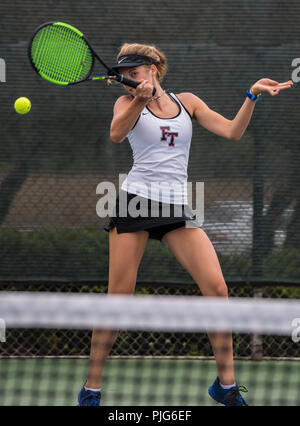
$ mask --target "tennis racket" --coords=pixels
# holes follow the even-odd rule
[[[47,22],[36,28],[29,44],[28,51],[28,55],[32,66],[39,76],[52,83],[65,86],[77,84],[87,81],[103,80],[114,81],[135,88],[141,83],[125,77],[110,69],[96,53],[87,39],[78,29],[68,24],[61,22]],[[99,76],[91,77],[95,63],[96,58],[107,71],[107,76]],[[152,95],[157,91],[154,87]]]

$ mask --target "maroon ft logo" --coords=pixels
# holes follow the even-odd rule
[[[170,127],[168,126],[161,126],[160,128],[162,132],[162,134],[161,141],[165,141],[169,140],[166,138],[170,138],[168,146],[175,146],[174,143],[174,138],[179,136],[177,132],[170,132]]]

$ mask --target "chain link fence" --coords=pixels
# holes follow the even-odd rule
[[[208,357],[212,356],[211,347],[206,334],[192,333],[126,332],[121,331],[110,356],[139,357],[151,356],[156,357]],[[91,336],[91,331],[64,330],[8,329],[6,343],[1,345],[1,356],[29,356],[88,356]],[[236,357],[245,357],[259,360],[263,357],[299,357],[299,348],[292,341],[291,337],[271,336],[256,336],[237,334],[234,337],[234,349]],[[1,283],[0,291],[42,291],[59,292],[106,293],[106,286],[97,284],[88,284],[68,283],[64,284],[46,283],[39,284]],[[276,286],[255,287],[247,285],[229,285],[229,296],[234,297],[250,297],[285,298],[300,299],[300,287]],[[135,294],[174,295],[195,295],[202,296],[196,285],[185,284],[163,285],[148,285],[139,282]]]

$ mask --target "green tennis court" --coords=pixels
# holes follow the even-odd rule
[[[207,394],[207,388],[214,380],[216,376],[215,361],[199,360],[135,359],[110,359],[106,365],[102,386],[103,392],[102,406],[135,405],[191,405],[212,406],[216,405]],[[85,379],[88,365],[88,359],[4,359],[0,360],[1,382],[6,384],[1,389],[1,405],[66,405],[73,406],[77,404],[77,394],[82,386]],[[244,385],[248,388],[247,399],[250,405],[270,405],[300,405],[300,360],[282,361],[265,360],[263,361],[236,361],[236,377],[239,384]],[[285,383],[284,389],[281,383]]]

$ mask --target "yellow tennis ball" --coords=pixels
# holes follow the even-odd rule
[[[15,102],[14,107],[16,112],[20,114],[25,114],[29,112],[31,108],[31,103],[29,99],[25,97],[19,97]]]

